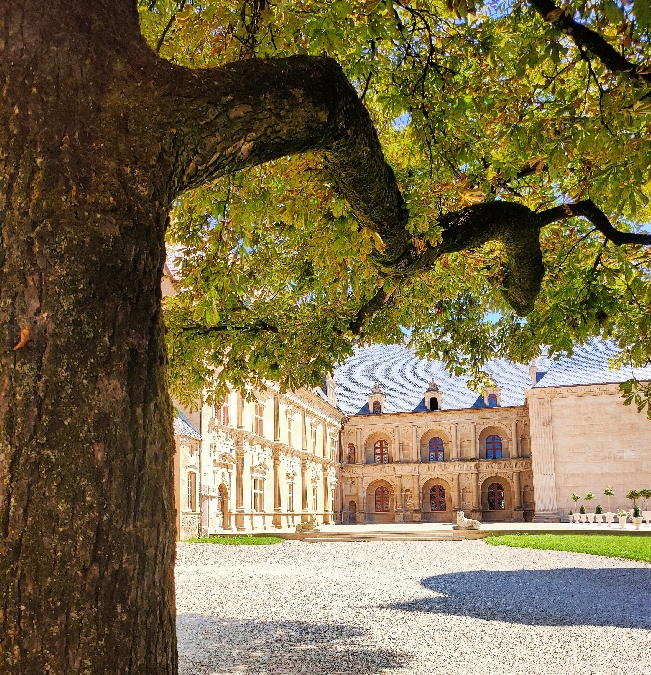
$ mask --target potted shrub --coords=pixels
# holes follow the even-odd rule
[[[651,524],[651,510],[647,510],[647,502],[651,497],[651,488],[647,488],[639,491],[640,496],[643,500],[642,516],[647,524]]]
[[[611,507],[610,498],[615,495],[612,486],[607,486],[604,491],[604,495],[607,496],[608,504],[608,509],[605,515],[606,521],[609,525],[613,521],[615,514],[611,511]]]
[[[595,513],[593,512],[588,512],[587,515],[587,522],[589,523],[593,523],[595,519]],[[588,507],[589,506],[589,502],[593,499],[594,499],[594,494],[590,491],[586,494],[585,499],[588,503]]]
[[[586,510],[584,505],[581,505],[579,513],[579,519],[581,523],[585,523],[586,521]]]
[[[602,524],[603,520],[603,510],[601,506],[602,505],[597,505],[595,512],[595,522],[598,524]]]
[[[628,515],[628,512],[623,510],[618,510],[617,515],[621,529],[625,527]]]
[[[575,515],[571,509],[568,513],[568,518],[570,523],[574,523],[575,521]]]
[[[571,497],[575,504],[574,518],[573,522],[579,522],[579,516],[577,512],[576,511],[576,507],[577,503],[580,498],[581,497],[577,494],[579,493],[574,492]]]
[[[636,530],[638,531],[643,519],[641,512],[641,508],[637,505],[635,505],[633,511],[632,520]]]

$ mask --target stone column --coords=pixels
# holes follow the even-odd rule
[[[531,425],[531,451],[534,489],[535,509],[534,522],[560,522],[556,498],[556,484],[552,427],[552,421],[551,400],[546,397],[535,397],[529,396],[529,409]]]
[[[451,492],[450,497],[452,505],[452,510],[455,511],[460,509],[460,474],[453,474],[450,478],[451,488]]]
[[[513,517],[514,521],[523,522],[524,520],[522,505],[522,498],[520,474],[519,470],[513,473],[513,489],[514,493],[513,498]]]
[[[419,437],[418,428],[415,424],[412,431],[412,461],[419,462],[421,458],[420,457]]]
[[[323,511],[324,513],[323,520],[324,524],[329,524],[331,520],[330,517],[330,511],[331,503],[329,491],[328,467],[324,466],[322,468],[323,473],[324,491],[324,507]]]
[[[479,459],[479,453],[477,448],[476,427],[476,423],[472,422],[470,425],[471,446],[470,450],[472,459]]]
[[[301,460],[301,478],[302,500],[302,507],[301,522],[308,522],[309,518],[308,509],[308,502],[307,479],[307,461],[304,457]]]
[[[457,423],[451,424],[451,449],[450,460],[457,460],[460,454],[459,447],[459,441],[458,426]]]
[[[403,461],[402,453],[400,441],[400,427],[396,425],[394,429],[395,433],[395,454],[393,460],[399,462]]]
[[[479,481],[479,473],[477,470],[473,473],[472,490],[472,494],[473,512],[472,516],[474,519],[481,520],[482,518],[481,489]]]
[[[235,523],[237,531],[241,531],[245,529],[244,520],[245,515],[244,502],[244,451],[242,439],[238,438],[236,441],[235,455],[236,453],[236,508]]]
[[[274,394],[274,435],[273,437],[274,441],[280,441],[280,411],[279,394]]]
[[[274,505],[273,526],[278,529],[282,528],[282,515],[281,498],[280,475],[280,466],[281,462],[279,454],[279,449],[274,448],[273,453],[273,472],[274,494]]]
[[[356,463],[365,463],[365,453],[362,447],[362,432],[361,428],[357,428],[356,433]]]
[[[520,456],[519,440],[518,431],[518,423],[517,419],[513,421],[512,425],[511,442],[511,452],[510,454],[511,458],[519,458]]]
[[[244,402],[241,394],[238,389],[236,396],[237,401],[236,402],[237,407],[236,418],[237,429],[243,429],[243,408]]]

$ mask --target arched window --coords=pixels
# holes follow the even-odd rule
[[[385,486],[380,486],[375,491],[375,512],[389,512],[389,489]]]
[[[489,510],[505,510],[504,489],[502,485],[497,483],[492,483],[488,489],[488,502]]]
[[[439,409],[438,399],[436,397],[432,397],[430,400],[430,411],[438,411]]]
[[[441,485],[433,485],[430,490],[430,501],[431,511],[446,511],[445,488]]]
[[[496,394],[492,393],[488,395],[488,403],[489,407],[497,407],[497,398]]]
[[[374,445],[374,463],[379,463],[381,464],[388,463],[388,444],[386,440],[377,440]]]
[[[355,463],[355,445],[351,443],[352,444],[348,444],[347,457],[347,463],[351,464]]]
[[[188,472],[187,493],[187,508],[191,511],[196,511],[197,500],[196,479],[196,472],[192,471]]]
[[[501,438],[497,435],[489,435],[486,440],[486,458],[490,460],[491,459],[502,459],[502,442]]]
[[[374,401],[373,404],[372,410],[373,414],[381,414],[382,412],[382,407],[380,402],[378,401]]]
[[[429,462],[440,461],[444,461],[444,445],[442,439],[438,437],[435,437],[429,440]]]

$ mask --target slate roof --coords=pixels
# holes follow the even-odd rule
[[[175,410],[174,429],[174,434],[184,436],[198,440],[202,440],[202,436],[185,415],[178,410]]]
[[[403,345],[398,344],[389,346],[375,345],[357,349],[354,355],[336,369],[334,374],[338,407],[348,415],[369,413],[368,396],[376,380],[385,395],[384,412],[417,412],[426,411],[424,395],[433,377],[442,393],[441,409],[485,408],[486,404],[481,395],[467,387],[468,377],[449,375],[441,362],[418,359],[412,350]],[[544,356],[538,359],[537,387],[543,387],[622,382],[634,375],[640,379],[651,379],[651,368],[610,370],[608,360],[616,354],[617,348],[611,343],[592,339],[587,345],[576,349],[572,357],[552,362]],[[501,406],[522,406],[525,401],[524,391],[532,386],[528,366],[501,359],[486,363],[485,370],[501,388]]]
[[[651,380],[651,365],[644,368],[634,368],[628,367],[616,370],[609,368],[609,360],[617,355],[618,349],[613,342],[591,339],[586,345],[575,349],[572,357],[565,357],[550,363],[548,370],[536,384],[535,388],[610,383],[619,383],[634,377],[640,380]]]

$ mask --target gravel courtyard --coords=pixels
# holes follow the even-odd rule
[[[484,541],[310,543],[287,541],[273,546],[231,546],[179,544],[176,570],[180,675],[229,674],[391,675],[604,674],[648,675],[651,671],[651,565],[572,553],[488,546]]]

